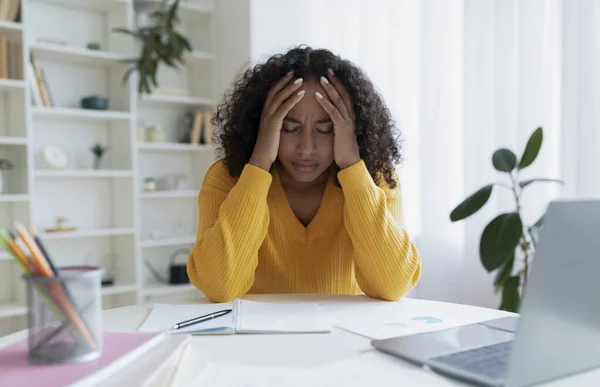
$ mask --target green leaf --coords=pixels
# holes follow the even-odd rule
[[[450,217],[451,221],[453,222],[464,219],[470,216],[476,212],[483,207],[488,200],[492,192],[493,187],[492,183],[482,188],[470,196],[466,199],[460,204],[451,212]]]
[[[553,182],[561,184],[564,184],[564,181],[556,179],[543,178],[540,178],[536,179],[532,179],[521,181],[519,184],[521,188],[524,188],[529,185],[535,182]]]
[[[489,223],[484,230],[480,242],[480,256],[483,266],[490,272],[498,268],[512,257],[521,237],[523,233],[523,227],[521,219],[518,213],[505,213],[498,216]]]
[[[514,266],[514,253],[509,260],[503,265],[497,273],[494,283],[496,293],[502,288],[503,288],[505,284],[510,277],[512,273]]]
[[[505,148],[502,148],[495,151],[492,158],[492,162],[495,169],[502,172],[511,172],[516,166],[517,162],[517,158],[515,154],[510,150]]]
[[[542,144],[543,138],[543,131],[541,127],[538,127],[533,133],[530,137],[524,151],[520,161],[518,169],[520,170],[525,168],[529,166],[534,162],[537,157]]]
[[[520,299],[519,289],[520,283],[520,277],[516,276],[511,276],[506,282],[503,289],[502,296],[502,301],[500,307],[501,310],[512,312],[517,312],[519,307]]]

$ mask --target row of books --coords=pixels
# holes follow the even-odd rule
[[[0,79],[23,79],[23,46],[21,41],[10,41],[4,36],[0,35]]]
[[[213,139],[214,131],[213,126],[211,122],[212,112],[211,110],[199,110],[194,115],[193,125],[190,134],[190,144],[213,144]]]
[[[18,19],[20,7],[20,0],[2,0],[0,3],[0,20],[16,21]]]

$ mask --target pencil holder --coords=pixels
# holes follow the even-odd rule
[[[28,362],[36,364],[50,364],[80,362],[90,361],[97,358],[101,355],[103,346],[101,280],[103,273],[102,268],[87,266],[71,266],[58,269],[58,276],[51,278],[40,276],[32,276],[24,275],[27,286],[29,345],[28,350]]]

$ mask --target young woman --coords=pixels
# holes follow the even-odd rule
[[[247,293],[287,293],[360,294],[387,300],[398,300],[416,285],[420,276],[421,258],[403,227],[402,199],[398,180],[394,172],[394,164],[400,161],[399,145],[390,113],[371,83],[360,69],[328,51],[301,46],[281,55],[276,55],[242,74],[217,110],[213,121],[220,128],[219,139],[223,158],[212,165],[205,176],[199,196],[199,223],[196,243],[188,261],[187,270],[192,283],[214,302],[226,302]]]

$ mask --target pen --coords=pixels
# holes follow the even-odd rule
[[[172,329],[175,330],[206,321],[226,315],[232,312],[232,309],[223,310],[198,317],[178,323],[174,325]]]

